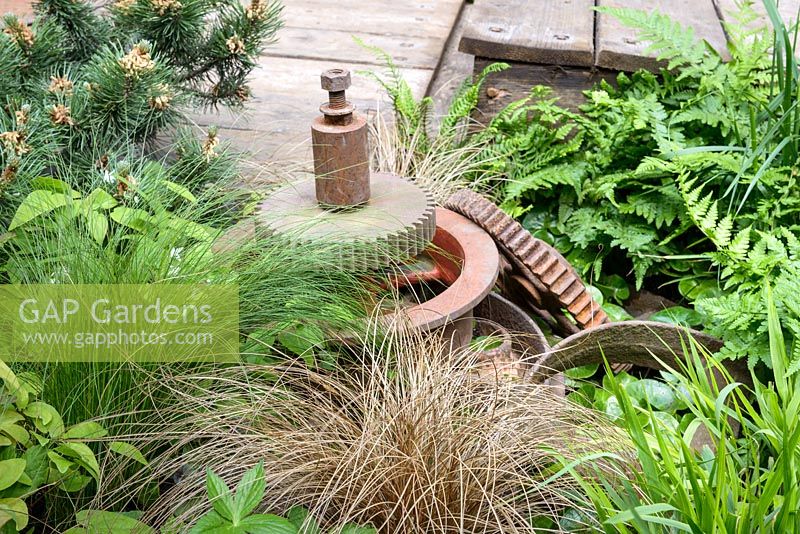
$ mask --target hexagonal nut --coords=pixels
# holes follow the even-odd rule
[[[350,72],[345,69],[331,69],[321,73],[321,83],[322,89],[331,92],[343,91],[349,88],[351,84],[351,79]]]

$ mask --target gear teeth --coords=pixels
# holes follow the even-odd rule
[[[419,201],[419,216],[411,222],[398,223],[395,228],[387,229],[385,234],[369,238],[359,237],[340,241],[331,253],[339,266],[345,269],[360,271],[380,268],[390,264],[399,257],[411,257],[419,255],[428,247],[436,231],[436,204],[432,195],[415,184],[412,186],[424,195],[424,203]],[[299,233],[302,237],[272,226],[276,222],[267,217],[258,222],[266,233],[287,235],[287,243],[298,244],[311,244],[321,242],[314,237]],[[277,192],[278,194],[286,193],[279,207],[283,208],[290,203],[286,199],[302,202],[306,201],[306,197],[294,194],[297,188],[304,187],[313,192],[314,180],[308,180],[302,183],[294,184]],[[392,180],[409,182],[393,175]]]
[[[534,237],[493,203],[482,196],[469,190],[460,190],[449,197],[444,203],[445,207],[462,215],[473,221],[489,233],[507,254],[515,257],[529,271],[520,273],[532,281],[536,280],[549,291],[551,298],[555,300],[553,312],[558,312],[560,308],[566,308],[573,316],[581,328],[587,328],[608,322],[608,317],[599,305],[595,302],[575,270],[560,253],[548,244]],[[545,302],[551,299],[543,298]]]

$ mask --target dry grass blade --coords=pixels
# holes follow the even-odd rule
[[[162,484],[162,494],[144,515],[147,521],[158,525],[175,513],[189,524],[210,505],[203,497],[205,468],[211,468],[233,485],[249,466],[264,460],[268,490],[262,508],[279,513],[297,505],[306,506],[325,526],[334,527],[348,521],[372,525],[384,533],[469,532],[500,533],[533,532],[531,517],[552,516],[567,503],[563,496],[573,490],[566,479],[542,485],[551,474],[555,457],[578,458],[597,450],[619,450],[621,441],[602,418],[551,393],[548,387],[515,380],[486,379],[475,372],[481,355],[470,351],[452,354],[442,339],[400,333],[367,343],[351,364],[329,372],[313,370],[301,365],[235,367],[184,375],[155,377],[154,383],[170,391],[172,408],[159,411],[133,435],[124,437],[147,450],[159,451],[149,467],[131,477],[130,466],[117,465],[101,488],[96,506],[120,506],[154,480]],[[126,468],[125,484],[117,483]]]
[[[465,188],[481,191],[487,191],[501,179],[500,173],[490,172],[492,160],[496,157],[489,154],[486,149],[488,141],[480,139],[476,136],[466,138],[462,143],[454,143],[451,136],[438,136],[432,142],[421,126],[407,136],[402,135],[395,123],[379,112],[370,124],[373,166],[376,171],[389,172],[409,178],[432,193],[439,204],[457,190]]]

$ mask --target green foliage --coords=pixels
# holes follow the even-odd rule
[[[775,378],[766,384],[753,375],[753,391],[733,381],[716,360],[693,342],[685,347],[686,368],[673,372],[674,381],[670,385],[682,392],[695,419],[686,427],[665,424],[658,415],[656,402],[648,396],[649,403],[638,402],[621,380],[608,377],[610,391],[619,401],[620,419],[634,446],[634,458],[609,454],[601,458],[586,458],[585,462],[566,464],[560,473],[574,477],[595,513],[593,529],[609,533],[637,532],[758,533],[796,532],[799,526],[797,512],[799,504],[797,463],[800,458],[800,421],[797,408],[800,391],[800,375],[789,371],[791,360],[787,353],[772,290],[766,285],[761,297],[768,316],[768,356]],[[712,381],[701,356],[730,384],[724,387]],[[707,436],[708,443],[699,449],[691,447],[692,439],[701,432]],[[613,465],[613,471],[597,469],[597,460]]]
[[[615,394],[611,381],[615,381],[619,387],[623,388],[631,403],[636,407],[650,406],[659,422],[677,429],[686,429],[695,418],[687,408],[685,392],[670,386],[678,379],[667,373],[662,374],[666,381],[649,378],[637,378],[623,371],[614,375],[602,375],[602,380],[587,380],[597,375],[599,365],[590,365],[566,371],[566,385],[572,390],[568,395],[571,400],[581,405],[593,408],[605,414],[613,421],[623,424],[624,422],[620,398]],[[641,422],[645,427],[651,423],[648,417],[640,417]]]
[[[267,513],[254,513],[262,504],[266,489],[263,463],[259,463],[245,472],[235,489],[231,490],[222,478],[209,469],[206,474],[206,492],[212,509],[200,517],[187,531],[191,534],[323,534],[323,530],[305,508],[297,507],[290,509],[285,517]],[[66,534],[152,534],[156,531],[139,520],[140,513],[118,513],[96,510],[84,510],[77,514],[77,526],[68,530]],[[376,534],[375,529],[349,523],[327,532],[331,534]],[[187,525],[178,525],[169,521],[160,530],[161,534],[169,534],[187,529]]]
[[[481,87],[489,75],[507,69],[508,65],[504,63],[494,63],[487,66],[479,75],[464,80],[454,96],[446,115],[441,118],[438,130],[434,131],[431,113],[433,102],[432,98],[427,96],[417,101],[414,97],[412,90],[390,55],[378,47],[370,46],[358,38],[354,38],[358,44],[375,54],[386,66],[387,76],[383,77],[371,71],[363,72],[379,83],[390,97],[395,113],[395,120],[401,146],[413,147],[416,152],[423,154],[433,149],[442,150],[450,149],[464,142],[466,133],[464,128],[477,105]]]
[[[604,81],[588,93],[580,114],[560,108],[543,88],[534,88],[529,99],[511,104],[495,117],[482,135],[492,136],[493,168],[501,161],[508,181],[504,190],[505,209],[519,217],[535,206],[550,206],[550,231],[554,241],[564,241],[570,259],[582,272],[599,277],[613,259],[607,274],[634,274],[639,288],[648,276],[710,278],[714,275],[701,265],[687,265],[686,258],[715,249],[714,239],[724,240],[725,234],[750,226],[764,230],[796,220],[797,200],[792,158],[777,149],[782,135],[795,135],[781,129],[795,114],[791,105],[770,96],[779,93],[784,97],[796,88],[770,64],[768,51],[773,40],[768,32],[732,31],[731,61],[725,62],[705,43],[696,41],[694,34],[661,14],[622,9],[602,8],[637,29],[667,66],[658,76],[644,71],[619,75],[614,85]],[[738,217],[722,215],[728,206],[737,207]],[[787,55],[787,45],[781,44],[775,53]],[[769,84],[776,73],[784,85]],[[726,206],[710,199],[724,197]]]
[[[273,41],[280,24],[281,5],[272,0],[255,0],[246,8],[239,1],[181,0],[121,0],[104,12],[96,12],[90,3],[79,0],[44,0],[36,5],[37,17],[31,27],[11,16],[4,17],[0,34],[0,152],[0,193],[3,203],[13,204],[15,197],[26,194],[29,180],[63,166],[79,165],[88,172],[104,160],[134,151],[147,152],[145,142],[153,139],[157,133],[181,121],[192,106],[239,106],[251,96],[246,82],[265,46]]]
[[[59,412],[49,404],[38,399],[43,385],[41,379],[32,373],[16,374],[0,360],[0,376],[2,383],[0,390],[0,532],[23,532],[29,522],[27,501],[32,500],[37,493],[46,491],[79,492],[92,482],[99,483],[102,472],[94,451],[85,443],[105,437],[107,430],[97,422],[87,421],[66,427]],[[146,465],[146,460],[132,444],[114,441],[108,450],[134,456]]]

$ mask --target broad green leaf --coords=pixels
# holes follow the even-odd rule
[[[678,433],[677,432],[680,426],[678,421],[672,414],[662,411],[652,412],[654,418],[656,419],[663,425],[672,432]]]
[[[131,444],[126,442],[114,441],[109,445],[109,449],[114,452],[132,459],[143,465],[148,465],[148,462],[139,449]]]
[[[18,208],[7,230],[12,230],[21,226],[45,214],[65,205],[66,205],[68,197],[64,194],[51,192],[44,190],[34,190],[24,199]]]
[[[12,459],[0,461],[0,491],[7,489],[17,482],[25,471],[26,464],[26,460],[21,458]]]
[[[85,207],[91,210],[107,210],[117,206],[118,202],[117,200],[103,189],[98,188],[92,191],[83,201]]]
[[[79,525],[86,528],[87,534],[154,534],[155,530],[148,526],[144,523],[126,513],[120,513],[97,510],[82,510],[76,514],[76,519]]]
[[[26,467],[25,472],[31,480],[31,485],[34,490],[46,484],[48,475],[50,462],[47,453],[47,449],[40,445],[36,445],[27,449],[24,455],[26,462]]]
[[[153,222],[153,217],[147,212],[143,210],[130,208],[123,206],[118,206],[111,211],[110,215],[111,219],[120,224],[141,232],[147,231],[151,226]]]
[[[710,279],[687,278],[680,281],[678,285],[680,294],[689,300],[693,301],[705,298],[710,298],[715,297],[721,294],[717,280]]]
[[[92,477],[81,474],[75,471],[74,473],[58,481],[58,486],[66,492],[77,492],[82,490],[92,481]]]
[[[89,231],[93,239],[99,243],[101,243],[105,240],[109,226],[108,218],[104,215],[96,211],[90,211],[85,214],[86,223]]]
[[[6,390],[12,395],[16,397],[17,408],[22,409],[28,405],[29,396],[28,392],[22,385],[10,368],[0,359],[0,379],[2,379]]]
[[[46,452],[48,458],[55,466],[59,473],[66,474],[75,464],[74,462],[65,458],[59,454],[53,451]]]
[[[262,501],[266,487],[263,464],[260,461],[257,465],[247,471],[237,486],[234,498],[234,508],[239,518],[249,515]]]
[[[605,403],[604,412],[609,416],[611,420],[617,420],[623,415],[623,411],[618,399],[614,396],[610,396]]]
[[[628,299],[630,296],[630,290],[628,285],[624,278],[618,275],[615,274],[602,277],[600,281],[594,284],[603,292],[606,301],[613,300],[617,302],[621,302]]]
[[[324,343],[324,336],[322,330],[314,326],[299,324],[292,328],[281,332],[278,336],[278,341],[289,351],[297,355],[302,356],[310,352],[316,347]]]
[[[680,306],[674,306],[656,312],[650,315],[649,320],[654,321],[690,327],[702,324],[704,318],[701,314],[694,310]]]
[[[26,429],[19,425],[10,423],[0,425],[0,434],[4,434],[12,439],[16,442],[21,444],[25,444],[30,440],[30,436]]]
[[[673,388],[666,384],[657,380],[649,379],[640,379],[625,389],[630,396],[644,405],[646,399],[655,410],[666,412],[674,412],[680,405]]]
[[[216,236],[216,232],[209,228],[201,224],[189,220],[176,217],[171,217],[167,223],[167,227],[178,232],[182,235],[201,241],[206,242],[211,240]]]
[[[588,523],[588,519],[584,512],[578,510],[570,507],[565,510],[559,518],[558,523],[559,530],[563,532],[580,532],[585,529]]]
[[[596,303],[602,306],[604,302],[604,298],[603,294],[600,289],[592,285],[586,285],[589,292]]]
[[[592,364],[573,368],[565,371],[565,375],[573,379],[584,379],[588,378],[592,376],[598,371],[599,365],[597,364]]]
[[[45,190],[62,194],[69,193],[71,194],[75,192],[67,183],[61,180],[46,176],[40,176],[31,180],[31,184],[34,189]]]
[[[25,502],[18,498],[5,498],[0,500],[0,529],[9,522],[13,520],[17,532],[21,532],[28,525],[28,510]]]
[[[64,429],[62,418],[56,409],[50,405],[41,401],[37,401],[29,404],[24,411],[25,415],[34,419],[34,423],[39,431],[47,433],[52,438],[58,437],[63,433]]]
[[[91,421],[85,421],[72,426],[67,429],[61,437],[63,439],[94,439],[103,437],[107,435],[107,432],[101,424]]]
[[[261,534],[298,534],[298,528],[291,522],[287,519],[273,514],[255,514],[242,519],[238,524],[243,527],[245,532]]]
[[[301,534],[323,534],[317,522],[305,507],[297,506],[290,509],[287,514],[287,519],[296,527]]]
[[[623,307],[613,304],[609,303],[605,303],[602,307],[612,322],[619,322],[623,321],[632,320],[633,316],[628,313]]]
[[[98,481],[100,477],[100,468],[94,454],[90,448],[83,443],[73,442],[65,442],[54,449],[61,454],[69,458],[73,458],[79,465],[86,469],[89,474]]]
[[[223,534],[230,533],[232,534],[236,532],[231,526],[231,522],[219,515],[216,511],[212,510],[200,518],[190,530],[188,534]]]
[[[233,507],[233,501],[231,493],[228,487],[222,479],[208,468],[206,475],[206,485],[208,497],[215,511],[223,518],[229,520],[233,520],[236,513]]]

